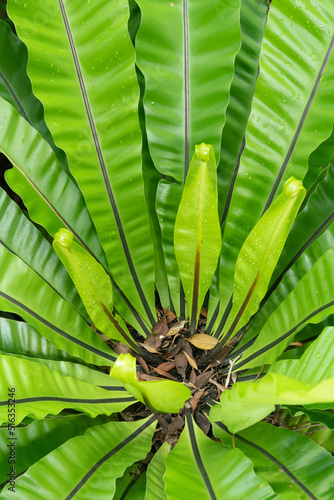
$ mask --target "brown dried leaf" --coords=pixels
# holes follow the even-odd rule
[[[160,375],[166,378],[168,378],[172,380],[175,380],[175,377],[174,377],[167,372],[159,368],[160,367],[157,367],[153,368],[155,372],[156,372]]]
[[[142,373],[137,372],[137,377],[138,375],[139,380],[150,381],[156,380],[160,381],[163,380],[159,377],[156,377],[152,376]]]
[[[180,352],[175,356],[174,361],[175,359],[176,368],[177,372],[181,375],[183,379],[185,378],[185,374],[187,366],[187,359],[184,353]]]
[[[176,367],[174,366],[176,366],[174,361],[168,361],[159,365],[159,369],[163,370],[167,372],[168,372]]]
[[[202,307],[200,313],[203,317],[207,318],[208,310],[207,308]]]
[[[139,345],[145,348],[148,352],[153,353],[159,354],[158,353],[157,349],[149,345],[147,345],[144,343],[142,343],[138,342]]]
[[[157,419],[162,429],[165,434],[169,434],[168,433],[169,424],[168,423],[162,415],[157,413],[156,416]]]
[[[192,358],[184,349],[182,352],[186,357],[191,367],[195,369],[198,369],[197,364],[194,358]]]
[[[169,323],[175,319],[176,319],[177,316],[171,311],[167,309],[163,308],[163,310],[165,314],[168,324]]]
[[[193,411],[194,412],[198,403],[200,400],[204,392],[204,390],[198,390],[191,399],[192,412]]]
[[[203,433],[207,435],[210,430],[211,425],[209,421],[204,415],[202,412],[197,412],[194,416],[194,418],[197,424],[203,432]]]
[[[145,361],[142,357],[138,355],[137,357],[136,355],[136,358],[139,364],[144,370],[147,374],[148,374],[150,370],[149,369]]]
[[[183,351],[187,352],[188,355],[192,357],[193,357],[193,353],[192,348],[188,341],[186,339],[184,342]]]
[[[192,385],[195,385],[196,383],[196,374],[194,370],[195,369],[192,369],[190,374],[189,381]]]
[[[173,417],[171,419],[171,424],[169,424],[168,428],[168,432],[169,434],[173,434],[177,432],[181,432],[184,426],[184,418],[178,415],[179,416]]]
[[[127,345],[119,341],[116,341],[115,346],[114,344],[113,351],[117,354],[122,354],[122,353],[134,355],[134,351]]]
[[[215,371],[211,370],[197,376],[196,379],[196,383],[195,385],[199,388],[204,386],[208,381],[211,377],[214,372]]]
[[[189,320],[184,320],[177,323],[170,328],[167,334],[167,336],[171,336],[175,335],[181,331],[184,327],[184,326],[188,321]]]
[[[168,327],[167,320],[165,315],[163,315],[157,323],[153,326],[152,333],[145,339],[144,343],[144,347],[148,348],[148,347],[155,348],[153,349],[158,349],[168,332]],[[151,351],[148,349],[146,349],[150,352],[158,352],[156,351]]]
[[[184,343],[182,338],[179,338],[174,347],[173,350],[168,353],[167,353],[166,357],[169,358],[173,358],[180,350],[182,346],[183,348]]]
[[[217,344],[218,343],[218,339],[212,336],[206,334],[200,333],[201,334],[196,334],[194,335],[190,338],[188,340],[191,344],[200,349],[206,350],[210,350],[214,348]]]

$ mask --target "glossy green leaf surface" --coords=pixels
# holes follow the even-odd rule
[[[301,253],[305,252],[322,231],[330,226],[334,218],[333,202],[334,174],[334,166],[329,166],[325,176],[317,185],[315,190],[308,199],[305,207],[298,215],[292,227],[276,269],[273,276],[273,288],[281,280],[284,275]]]
[[[75,309],[83,316],[87,318],[87,314],[80,298],[66,270],[63,266],[50,245],[38,230],[27,218],[21,211],[17,205],[2,189],[0,192],[0,215],[1,219],[0,232],[0,242],[3,244],[34,270],[48,283]]]
[[[6,172],[6,179],[15,189],[25,202],[29,211],[30,217],[45,228],[52,236],[64,225],[74,233],[76,238],[92,251],[104,263],[104,256],[93,224],[85,204],[84,198],[77,187],[66,173],[61,168],[51,147],[31,125],[9,104],[4,100],[0,98],[0,118],[2,125],[0,129],[0,151],[6,155],[15,168]],[[16,141],[18,136],[21,142]]]
[[[334,249],[329,249],[318,260],[299,282],[297,286],[269,317],[255,341],[246,351],[241,361],[235,364],[234,369],[249,368],[273,363],[289,343],[294,334],[304,325],[308,323],[317,323],[334,311],[334,291],[332,274],[334,273],[333,263],[334,253]]]
[[[195,147],[195,152],[190,165],[175,223],[174,236],[174,242],[175,253],[188,306],[190,319],[190,326],[191,334],[195,332],[200,311],[205,296],[209,288],[216,268],[221,245],[221,238],[218,214],[217,181],[216,166],[213,147],[203,143]]]
[[[84,415],[63,416],[36,421],[26,426],[15,428],[16,446],[16,473],[20,474],[26,471],[32,465],[69,439],[75,436],[84,434],[87,428],[104,423],[107,419],[103,415],[93,418]],[[0,453],[1,457],[0,480],[0,491],[7,481],[8,483],[7,469],[8,461],[8,427],[0,428]]]
[[[236,260],[241,247],[250,231],[258,221],[261,215],[275,197],[280,185],[291,176],[302,179],[306,172],[308,155],[326,138],[332,129],[333,121],[330,110],[333,99],[331,87],[334,57],[332,50],[334,10],[331,0],[321,1],[297,0],[292,4],[290,0],[284,0],[271,4],[260,60],[260,70],[253,101],[252,109],[246,132],[246,146],[242,157],[227,219],[222,246],[222,256],[220,268],[221,308],[219,322],[232,295],[232,282]],[[326,81],[321,91],[321,75]]]
[[[334,247],[334,226],[332,222],[327,229],[309,245],[305,251],[301,254],[293,264],[291,268],[287,270],[279,283],[268,290],[264,302],[260,308],[258,313],[250,323],[246,334],[241,342],[241,347],[237,349],[237,355],[249,348],[255,341],[267,320],[273,312],[288,296],[296,287],[301,279],[309,272],[314,264],[330,249]],[[302,326],[300,331],[295,336],[296,341],[312,337],[321,332],[323,328],[332,324],[331,319],[331,314],[315,325],[308,324]]]
[[[230,90],[230,99],[226,112],[226,123],[223,129],[221,146],[220,159],[217,170],[218,175],[220,218],[224,222],[229,206],[230,198],[239,166],[240,156],[242,152],[244,135],[251,108],[258,72],[259,59],[264,32],[268,6],[265,1],[255,2],[251,0],[242,0],[240,8],[241,47],[235,58],[234,74]]]
[[[25,416],[30,415],[38,419],[44,418],[48,414],[57,414],[65,408],[72,408],[85,413],[92,418],[102,413],[109,415],[124,409],[135,401],[122,387],[117,386],[111,391],[100,388],[92,384],[67,376],[65,377],[60,373],[34,361],[6,355],[1,355],[0,360],[3,376],[1,380],[1,399],[0,403],[1,423],[7,423],[9,418],[8,409],[8,388],[15,388],[15,425],[19,424]]]
[[[121,353],[110,372],[110,376],[121,381],[126,389],[137,399],[145,404],[154,411],[172,413],[178,413],[183,406],[186,400],[190,398],[191,394],[190,389],[181,383],[167,380],[157,381],[138,381],[136,374],[136,361],[134,357],[129,354]],[[162,399],[161,394],[165,394]]]
[[[301,182],[292,177],[287,181],[281,194],[264,214],[246,239],[241,249],[236,263],[234,283],[233,304],[226,327],[226,341],[231,336],[236,328],[240,328],[246,324],[251,316],[258,310],[259,305],[267,290],[273,272],[275,268],[291,226],[298,212],[300,206],[305,196],[306,191]]]
[[[260,420],[274,410],[275,405],[300,405],[322,403],[334,403],[334,365],[331,353],[334,345],[333,327],[324,330],[314,343],[312,343],[299,360],[282,360],[275,363],[263,379],[253,382],[236,382],[230,391],[225,391],[221,397],[220,404],[211,409],[210,418],[212,422],[221,421],[234,433],[252,425]]]
[[[128,8],[122,0],[113,1],[99,0],[81,5],[79,10],[74,4],[64,1],[49,0],[23,6],[11,1],[8,9],[20,36],[29,48],[28,74],[31,78],[34,92],[44,105],[46,122],[50,129],[55,141],[66,153],[70,170],[76,179],[83,194],[106,254],[108,263],[116,282],[141,314],[154,324],[154,263],[149,224],[144,198],[141,168],[141,138],[137,112],[139,94],[134,65],[134,50],[127,30]],[[41,15],[31,24],[36,8]],[[44,37],[38,36],[43,29]],[[51,83],[52,93],[48,90]]]
[[[181,200],[183,188],[183,183],[172,182],[166,179],[161,179],[158,185],[156,200],[156,209],[161,229],[162,245],[164,253],[164,257],[168,279],[168,286],[171,299],[171,303],[170,310],[172,307],[180,318],[182,308],[183,317],[186,316],[185,312],[184,297],[180,292],[181,280],[175,255],[174,246],[174,228],[177,209]],[[175,207],[175,212],[170,210],[171,205]]]
[[[165,483],[163,479],[164,474],[166,469],[165,460],[170,450],[168,443],[164,443],[160,448],[155,454],[150,463],[147,470],[146,481],[146,493],[145,500],[167,500],[167,496],[165,490]]]
[[[181,196],[180,192],[187,173],[192,153],[196,145],[204,141],[213,145],[217,162],[219,157],[221,134],[225,119],[225,111],[227,107],[235,57],[240,45],[239,0],[231,0],[222,3],[216,0],[206,4],[197,0],[166,2],[159,0],[153,4],[147,0],[138,0],[142,15],[141,25],[136,38],[137,62],[144,76],[146,82],[144,101],[148,142],[154,164],[158,171],[172,178],[177,182],[160,182],[157,194],[157,207],[162,233],[169,287],[175,310],[180,312],[180,287],[179,278],[174,271],[177,267],[173,247],[173,234],[176,215]],[[224,30],[219,29],[223,23]]]
[[[26,70],[28,55],[27,48],[19,38],[13,34],[8,24],[0,20],[0,51],[2,55],[0,62],[0,96],[10,103],[42,136],[50,145],[56,154],[58,160],[66,171],[68,171],[67,161],[63,151],[56,147],[50,133],[45,124],[43,108],[41,104],[32,92],[31,83],[27,75]]]
[[[296,286],[301,278],[309,271],[312,266],[326,251],[334,246],[334,231],[333,220],[334,216],[332,195],[334,187],[334,169],[329,167],[324,178],[318,183],[315,190],[307,200],[305,207],[298,215],[292,227],[278,263],[272,277],[271,284],[260,307],[259,313],[244,338],[246,343],[258,333],[269,316]]]
[[[88,363],[93,363],[99,365],[111,365],[115,359],[115,355],[98,336],[74,310],[32,270],[16,256],[11,253],[0,244],[0,256],[1,262],[7,272],[0,276],[0,308],[5,311],[13,312],[21,316],[44,336],[56,347],[67,352],[71,355],[79,357]]]
[[[220,159],[217,167],[219,203],[219,215],[222,226],[224,225],[240,163],[240,159],[244,146],[244,135],[251,108],[258,71],[258,66],[268,7],[265,1],[254,2],[250,0],[242,0],[240,9],[241,47],[235,59],[234,74],[230,90],[230,99],[226,111],[226,122],[223,129],[221,144]],[[218,313],[220,299],[218,278],[212,284],[210,288],[210,299],[208,313],[208,331],[210,333],[215,320],[213,316]],[[219,269],[216,273],[219,277]]]
[[[179,1],[169,3],[159,0],[153,4],[147,0],[139,0],[138,4],[142,13],[142,21],[136,40],[137,62],[145,77],[146,87],[144,102],[146,116],[148,141],[154,164],[158,170],[182,183],[187,172],[191,155],[196,145],[203,141],[212,144],[218,160],[221,133],[225,118],[225,111],[229,97],[229,90],[233,74],[234,59],[240,46],[239,0],[230,0],[224,3],[214,0],[208,5],[197,0]],[[221,31],[219,19],[226,28]],[[201,90],[205,84],[206,93]]]
[[[334,360],[332,355],[334,348],[334,327],[326,327],[323,331],[311,344],[299,360],[282,360],[278,361],[268,370],[273,373],[278,373],[309,384],[317,384],[323,381],[334,377]]]
[[[17,321],[5,318],[0,318],[0,329],[1,333],[0,344],[0,351],[6,353],[14,353],[17,355],[25,355],[32,357],[47,359],[52,359],[58,361],[73,361],[77,363],[83,362],[79,358],[69,355],[66,351],[58,349],[48,340],[44,337],[31,325],[21,321]]]
[[[333,457],[325,450],[311,441],[308,437],[293,431],[271,425],[264,422],[259,423],[239,433],[234,436],[235,446],[241,450],[254,464],[255,473],[269,483],[276,492],[283,496],[284,500],[297,499],[305,500],[314,499],[330,500],[333,494],[334,486],[334,478]],[[214,426],[214,433],[226,446],[233,447],[232,440],[226,428],[219,424]],[[298,449],[298,454],[294,452]]]
[[[254,474],[253,467],[250,461],[237,449],[230,450],[225,446],[206,437],[193,421],[191,415],[187,414],[186,426],[177,444],[168,455],[165,461],[166,465],[166,472],[164,476],[168,500],[178,500],[182,497],[195,498],[201,498],[207,500],[218,500],[222,498],[227,500],[246,497],[254,500],[267,499],[273,499],[278,498],[271,488]]]
[[[27,472],[16,481],[16,493],[27,500],[44,499],[51,495],[55,498],[59,495],[59,486],[58,481],[60,474],[62,479],[62,493],[65,498],[92,498],[103,500],[114,495],[116,478],[121,476],[127,467],[134,461],[145,458],[151,446],[151,440],[155,427],[155,417],[135,422],[111,422],[88,429],[84,436],[79,436],[72,438],[31,467]],[[4,499],[12,498],[12,494],[9,490],[2,493]],[[109,481],[104,481],[105,477],[109,477]],[[72,461],[75,455],[76,460]]]
[[[140,472],[132,474],[125,478],[123,474],[123,478],[117,480],[116,485],[115,494],[112,500],[135,500],[144,499],[145,495],[146,485],[146,473],[145,471],[140,474]]]
[[[65,229],[61,229],[55,236],[53,243],[54,249],[68,271],[80,295],[88,313],[95,326],[110,338],[124,342],[135,347],[136,346],[123,321],[121,326],[112,313],[113,303],[113,296],[110,278],[104,269],[88,252],[73,241],[73,234]]]

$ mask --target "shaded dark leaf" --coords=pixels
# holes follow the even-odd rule
[[[168,327],[167,320],[165,315],[163,315],[157,323],[153,326],[152,333],[145,339],[144,343],[144,347],[151,352],[156,352],[151,350],[150,351],[149,347],[152,348],[157,349],[161,346],[162,341],[167,334],[169,329]]]
[[[181,375],[183,379],[185,378],[185,374],[187,366],[187,359],[183,352],[179,352],[175,357],[176,368],[177,372]]]
[[[199,388],[203,387],[208,381],[211,377],[214,372],[215,371],[211,370],[197,376],[196,379],[196,383],[195,385]]]
[[[207,435],[210,430],[211,425],[209,421],[205,416],[204,414],[200,412],[196,412],[194,415],[194,418],[197,424],[203,432],[203,433]]]

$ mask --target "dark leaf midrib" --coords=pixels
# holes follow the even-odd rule
[[[196,437],[191,413],[187,412],[186,417],[188,428],[189,436],[196,464],[203,480],[208,493],[210,496],[211,500],[218,500],[213,489],[212,485],[206,470],[203,463],[199,450]]]
[[[70,341],[88,350],[89,351],[113,362],[116,362],[116,358],[113,356],[103,352],[96,348],[74,337],[60,329],[45,319],[23,304],[12,297],[1,291],[0,292],[0,297],[2,297],[6,300],[18,307],[43,324],[58,334]]]
[[[334,305],[334,300],[333,300],[317,309],[307,316],[300,321],[300,322],[287,332],[266,346],[265,346],[254,353],[247,358],[244,359],[235,365],[235,369],[238,369],[267,351],[281,342],[287,338],[291,335],[301,326],[315,316],[321,312]],[[240,354],[250,347],[255,342],[256,338],[254,338],[237,351],[233,352],[233,358]],[[223,369],[223,374],[225,371]]]
[[[184,148],[184,184],[185,184],[189,168],[190,156],[190,89],[189,66],[189,36],[188,13],[188,0],[183,0],[183,38],[184,44],[183,48],[184,64],[184,116],[185,120],[184,137],[185,141]],[[180,319],[185,319],[185,296],[181,278],[180,280]]]
[[[128,402],[136,402],[137,400],[132,396],[121,398],[98,398],[94,399],[74,398],[70,398],[50,396],[35,396],[37,397],[21,398],[15,399],[15,404],[37,403],[40,402],[56,402],[67,403],[90,404],[106,404]],[[8,400],[4,401],[0,401],[0,407],[8,405]]]
[[[3,73],[3,72],[0,71],[0,77],[3,81],[11,95],[13,99],[17,105],[20,113],[27,122],[31,125],[33,125],[32,124],[24,110],[16,94]]]
[[[64,24],[68,38],[73,59],[81,91],[88,120],[93,138],[95,148],[98,158],[108,196],[113,212],[126,259],[128,264],[131,275],[137,291],[146,313],[153,326],[155,320],[138,278],[130,252],[117,206],[109,179],[99,140],[92,113],[82,74],[80,65],[65,8],[62,0],[58,0]]]
[[[281,181],[296,144],[301,132],[306,119],[307,115],[312,104],[321,79],[331,54],[334,44],[334,36],[333,36],[330,44],[321,67],[309,98],[299,123],[295,134],[291,143],[288,151],[268,198],[264,209],[262,215],[265,213],[271,204]],[[220,333],[224,325],[219,324],[218,329]],[[217,331],[215,335],[217,337]]]
[[[290,159],[298,139],[302,130],[304,124],[309,111],[312,104],[323,74],[331,54],[334,44],[334,36],[333,36],[325,57],[321,67],[309,98],[305,108],[290,146],[280,170],[278,175],[275,181],[269,196],[266,203],[263,213],[268,209],[272,202]]]
[[[65,500],[71,500],[85,484],[96,471],[102,465],[110,458],[132,441],[152,424],[156,418],[154,414],[150,419],[141,426],[134,432],[120,443],[114,448],[94,464],[82,479],[65,499]]]
[[[258,445],[244,438],[238,434],[232,434],[225,425],[220,422],[215,422],[215,424],[231,436],[249,446],[254,449],[255,449],[265,456],[282,470],[305,494],[309,496],[310,499],[315,500],[319,500],[312,493],[285,465],[278,460],[272,455],[264,449]]]

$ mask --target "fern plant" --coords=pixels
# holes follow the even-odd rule
[[[1,498],[48,499],[199,499],[329,499],[334,497],[333,419],[334,401],[334,298],[333,233],[334,7],[331,0],[229,1],[105,0],[28,2],[8,0],[8,18],[0,22],[0,149],[11,164],[0,197],[0,416]]]

